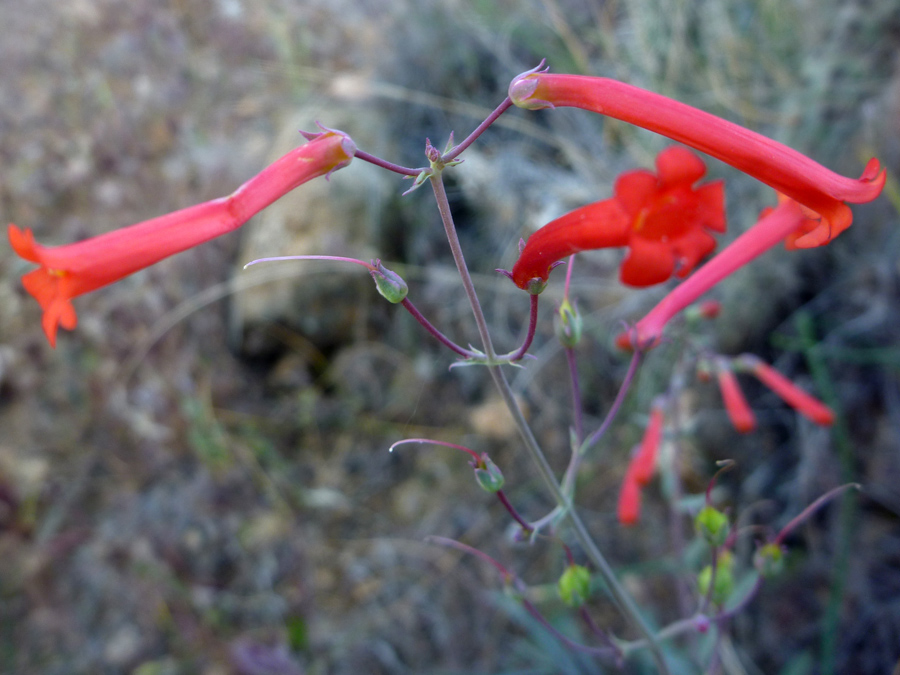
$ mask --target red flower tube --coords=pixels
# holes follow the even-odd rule
[[[229,196],[209,201],[75,243],[56,247],[47,247],[36,243],[30,229],[22,230],[12,223],[7,228],[12,249],[22,258],[40,264],[39,268],[24,275],[22,281],[25,288],[40,304],[43,310],[42,327],[50,343],[54,348],[58,326],[71,330],[77,325],[77,317],[71,299],[116,281],[169,256],[205,242],[240,227],[251,217],[286,193],[312,178],[328,174],[348,164],[356,150],[352,140],[341,132],[326,130],[322,133],[305,135],[311,140],[278,160],[241,186]]]
[[[700,158],[686,148],[674,146],[663,150],[656,158],[656,173],[641,169],[625,172],[617,179],[613,198],[579,208],[549,223],[533,234],[523,248],[510,276],[519,287],[533,292],[542,290],[555,262],[579,251],[628,245],[629,251],[619,272],[622,283],[641,288],[666,281],[675,273],[681,277],[688,275],[700,260],[714,250],[716,243],[707,230],[725,232],[724,191],[722,180],[697,187],[693,186],[707,171]]]
[[[797,240],[796,245],[802,248],[818,246],[827,242],[851,225],[852,213],[844,202],[863,203],[873,200],[881,193],[886,177],[877,160],[871,158],[859,180],[847,178],[833,172],[793,149],[738,125],[669,98],[609,78],[552,74],[535,69],[517,76],[510,85],[509,96],[515,105],[529,109],[538,109],[559,106],[576,107],[613,117],[664,135],[719,159],[773,187],[821,216],[821,225]]]
[[[629,240],[629,219],[615,198],[584,205],[543,226],[530,236],[511,272],[511,278],[517,286],[525,290],[533,289],[542,290],[552,268],[557,261],[578,252],[603,248],[625,246]],[[536,278],[540,282],[532,282]]]
[[[645,486],[650,482],[656,467],[656,461],[661,440],[664,420],[664,410],[660,404],[654,404],[651,410],[649,422],[636,455],[631,460],[631,470],[635,481],[638,485]]]
[[[727,413],[734,427],[741,433],[747,433],[755,429],[756,425],[755,417],[741,390],[735,375],[728,365],[719,365],[717,369],[717,376],[720,389]]]
[[[622,525],[629,526],[636,524],[640,517],[641,501],[641,488],[635,478],[633,464],[630,464],[624,478],[617,505],[617,518]]]
[[[682,310],[723,279],[788,237],[811,223],[799,205],[791,200],[783,200],[776,208],[766,210],[765,215],[752,227],[738,237],[727,247],[669,293],[627,333],[620,335],[617,339],[617,345],[626,350],[636,344],[644,349],[656,346],[659,342],[666,324]]]
[[[813,422],[823,426],[831,426],[834,421],[834,413],[828,406],[798,387],[783,375],[757,357],[750,355],[744,355],[739,359],[739,364],[748,370],[793,408]]]

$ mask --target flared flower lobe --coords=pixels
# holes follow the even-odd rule
[[[694,188],[694,184],[707,172],[701,159],[685,148],[673,146],[660,153],[656,159],[657,174],[644,170],[634,170],[621,175],[615,184],[615,198],[628,216],[630,225],[629,252],[621,267],[620,278],[622,282],[635,287],[644,287],[667,281],[674,273],[680,277],[687,276],[700,261],[715,249],[716,241],[707,230],[725,232],[724,186],[721,180]]]

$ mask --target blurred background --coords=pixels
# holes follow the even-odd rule
[[[384,258],[408,280],[415,304],[459,344],[478,342],[428,188],[400,198],[410,183],[359,161],[331,177],[300,188],[234,233],[75,301],[80,325],[51,351],[40,329],[40,310],[18,281],[30,267],[4,246],[0,256],[0,672],[17,674],[572,673],[603,672],[597,663],[566,651],[506,598],[491,567],[424,541],[427,534],[456,538],[487,551],[533,585],[533,599],[561,631],[590,642],[553,593],[565,560],[557,546],[511,544],[503,510],[476,486],[463,456],[439,449],[386,448],[403,437],[428,436],[488,451],[507,476],[510,498],[530,518],[551,508],[484,371],[447,368],[454,361],[407,314],[381,300],[362,271],[313,262],[240,269],[253,257],[312,253]],[[0,42],[0,213],[48,244],[67,243],[226,194],[295,145],[316,121],[349,132],[360,148],[406,166],[421,166],[426,136],[441,148],[452,129],[460,140],[504,99],[510,79],[545,58],[553,71],[611,76],[682,100],[781,140],[845,175],[858,176],[869,156],[879,156],[891,177],[881,200],[855,209],[854,227],[825,249],[790,253],[777,249],[721,286],[724,310],[709,339],[725,354],[753,351],[835,407],[840,421],[831,431],[812,428],[759,387],[746,386],[762,429],[738,438],[711,386],[694,386],[678,405],[687,426],[684,483],[701,493],[720,458],[737,459],[719,499],[744,520],[779,527],[829,488],[854,480],[865,489],[825,509],[791,538],[787,571],[764,587],[723,643],[723,673],[889,673],[900,658],[900,418],[898,293],[900,128],[900,3],[896,0],[494,0],[69,0],[0,3],[4,34]],[[527,317],[527,298],[492,270],[514,264],[518,239],[567,210],[608,196],[619,171],[651,164],[666,139],[583,111],[511,111],[446,176],[461,238],[500,349],[517,346]],[[628,450],[641,434],[650,400],[668,383],[673,352],[660,349],[650,357],[618,425],[587,463],[577,502],[603,549],[655,623],[677,619],[663,501],[652,488],[641,525],[624,531],[615,521],[615,504]],[[588,323],[580,363],[589,422],[595,426],[611,402],[627,364],[610,344],[622,321],[639,317],[666,289],[631,291],[617,285],[618,252],[581,256],[573,284]],[[569,395],[565,364],[550,327],[559,280],[546,292],[534,361],[510,377],[556,470],[568,460]],[[730,240],[774,202],[771,190],[711,159],[709,176],[726,178]],[[674,672],[695,673],[695,642],[672,644]],[[601,593],[592,607],[597,622],[631,635]]]

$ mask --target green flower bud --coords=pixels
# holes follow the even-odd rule
[[[554,326],[557,338],[564,347],[573,348],[580,342],[583,329],[583,320],[579,311],[566,298],[560,307],[554,322]]]
[[[726,541],[730,529],[727,516],[725,514],[711,506],[707,505],[702,508],[695,518],[695,527],[699,535],[703,537],[712,547],[721,546]]]
[[[726,551],[719,556],[716,567],[716,572],[711,601],[721,607],[733,591],[735,585],[733,571],[733,557],[730,552]],[[708,565],[702,569],[697,578],[698,589],[701,595],[705,597],[709,593],[710,583],[712,576],[712,566]]]
[[[757,550],[754,556],[754,565],[762,577],[766,578],[771,578],[781,573],[784,568],[784,552],[780,545],[775,543],[770,543],[762,546]]]
[[[377,290],[384,298],[393,304],[399,304],[405,299],[408,293],[408,287],[405,281],[396,273],[387,269],[380,261],[374,261],[377,271],[371,271],[370,273],[376,284]]]
[[[476,478],[481,488],[490,493],[495,493],[502,489],[505,480],[500,470],[486,454],[481,456],[484,467],[476,467],[474,470]]]
[[[558,588],[560,596],[564,603],[569,606],[574,608],[578,608],[584,605],[590,596],[590,573],[588,569],[582,566],[573,564],[568,567],[562,575],[558,583]]]

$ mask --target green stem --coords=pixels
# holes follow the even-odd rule
[[[856,501],[850,494],[841,496],[838,519],[837,545],[829,596],[823,621],[821,644],[821,671],[823,675],[832,675],[835,671],[836,652],[842,611],[845,596],[847,575],[857,516]],[[836,413],[833,436],[839,459],[841,483],[853,482],[855,477],[852,446],[845,419],[841,412],[840,401],[824,359],[816,346],[815,328],[812,317],[804,311],[797,316],[796,325],[803,347],[803,352],[817,389],[822,395],[823,401]]]

